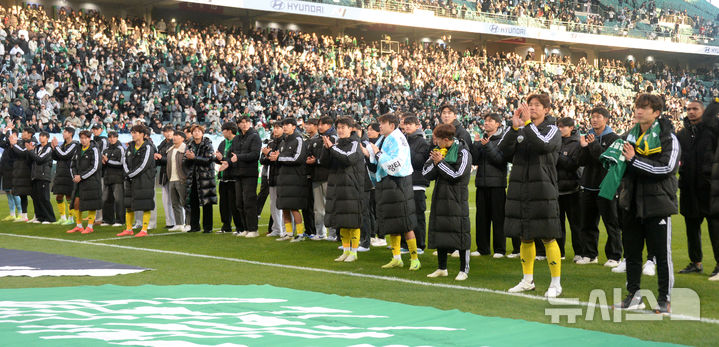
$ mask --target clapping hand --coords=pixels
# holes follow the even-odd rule
[[[215,153],[215,158],[216,156],[217,160],[222,160],[223,158],[223,156],[221,152],[217,151]]]
[[[263,149],[262,147],[262,151],[261,149],[263,155],[267,156],[270,151],[271,151],[269,147],[264,147]]]
[[[328,136],[322,136],[323,143],[325,148],[330,148],[334,145],[331,141]]]
[[[162,154],[158,153],[155,153],[154,155],[154,159],[157,160],[161,159],[162,158]]]
[[[238,161],[238,157],[237,157],[236,153],[233,152],[232,154],[231,161],[232,162],[234,163]]]
[[[430,158],[434,163],[435,165],[442,161],[444,159],[442,155],[439,150],[434,150],[430,152]]]
[[[306,160],[306,164],[307,164],[311,165],[316,163],[316,159],[315,157],[310,155],[311,156],[308,156]]]
[[[220,166],[219,169],[220,172],[224,171],[229,167],[229,163],[226,161],[222,161]]]
[[[30,151],[34,150],[35,146],[33,142],[29,141],[27,142],[25,142],[25,146],[27,150],[32,150]]]
[[[104,165],[105,164],[107,163],[109,159],[108,159],[107,155],[103,155],[102,157],[102,161]]]
[[[53,138],[51,141],[51,145],[53,148],[57,146],[59,142],[57,138]]]
[[[195,159],[195,155],[193,151],[189,150],[185,152],[185,157],[190,160]]]
[[[277,161],[277,160],[279,156],[279,152],[278,151],[274,151],[270,153],[269,156],[270,161]]]

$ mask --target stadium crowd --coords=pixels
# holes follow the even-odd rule
[[[436,248],[439,268],[428,277],[447,277],[447,255],[461,257],[457,280],[467,279],[471,255],[521,258],[523,278],[510,292],[534,290],[533,261],[546,259],[552,277],[545,296],[561,296],[561,261],[569,253],[578,265],[597,264],[600,216],[608,234],[605,266],[627,274],[628,295],[621,308],[637,307],[640,274],[658,275],[660,313],[668,313],[673,278],[670,216],[678,212],[676,189],[680,187],[691,261],[680,273],[703,272],[699,224],[707,218],[715,259],[719,261],[718,197],[709,186],[719,184],[717,101],[705,108],[706,100],[717,92],[689,74],[658,64],[639,65],[632,61],[601,61],[598,67],[554,54],[542,62],[510,52],[491,55],[480,49],[459,52],[443,45],[403,44],[395,54],[381,54],[376,45],[349,36],[335,37],[289,31],[209,27],[135,21],[62,11],[57,18],[48,18],[41,9],[15,8],[3,13],[3,109],[0,170],[11,213],[4,221],[72,225],[68,233],[93,234],[97,222],[103,227],[124,227],[118,236],[144,237],[157,225],[155,185],[161,186],[166,227],[174,231],[213,233],[213,205],[219,205],[222,232],[249,238],[260,237],[258,218],[268,198],[272,216],[267,235],[281,241],[340,240],[343,253],[335,261],[358,261],[358,253],[389,244],[393,257],[383,268],[403,268],[402,252],[410,253],[410,270],[421,269],[419,255]],[[472,246],[468,180],[476,186],[475,252]],[[426,193],[434,180],[430,218],[425,219]],[[221,134],[225,140],[214,147],[208,134]],[[572,235],[572,253],[565,252],[566,233]],[[61,218],[57,219],[49,197],[52,191]],[[130,132],[132,141],[119,143],[121,132]],[[161,143],[153,144],[152,132],[163,135]],[[265,140],[256,129],[267,128],[270,134]],[[719,264],[709,278],[719,281]],[[27,217],[30,196],[35,217]],[[512,238],[513,251],[506,251],[507,237]],[[49,134],[62,132],[62,143]],[[645,243],[650,257],[641,259]]]

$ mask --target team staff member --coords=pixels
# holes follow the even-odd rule
[[[628,295],[620,304],[622,308],[630,308],[642,298],[636,295],[639,289],[642,270],[642,256],[645,240],[648,248],[656,259],[658,283],[657,306],[655,312],[664,314],[670,312],[670,296],[674,281],[671,251],[671,215],[677,213],[677,182],[676,173],[680,156],[679,141],[673,133],[673,127],[669,119],[659,118],[664,107],[664,102],[659,96],[650,94],[638,94],[634,104],[634,118],[636,125],[627,133],[623,151],[626,162],[626,170],[621,182],[623,187],[619,199],[620,207],[625,210],[623,214],[623,241],[627,272],[627,285]]]
[[[565,257],[566,225],[566,220],[570,221],[569,222],[574,254],[583,254],[580,232],[581,216],[579,193],[580,188],[578,170],[579,168],[578,157],[580,149],[579,137],[575,130],[575,124],[573,119],[569,117],[563,117],[558,122],[558,127],[562,137],[562,144],[559,153],[557,164],[559,199],[560,225],[562,232],[562,237],[558,241],[562,257]]]
[[[93,134],[92,140],[97,147],[101,155],[104,152],[108,145],[108,141],[106,137],[101,135],[103,132],[103,128],[102,124],[94,124],[91,128],[92,136]],[[97,216],[96,220],[99,222],[103,222],[103,212],[100,208],[97,212]],[[101,179],[102,181],[102,176]]]
[[[409,270],[415,271],[420,269],[421,264],[418,258],[417,245],[414,230],[416,223],[411,176],[413,172],[409,144],[399,128],[399,120],[396,115],[389,113],[379,117],[381,135],[376,144],[370,144],[370,148],[364,150],[371,163],[376,165],[375,178],[377,182],[376,189],[376,200],[378,232],[380,236],[390,235],[393,259],[381,268],[403,267],[400,247],[402,234],[404,233],[411,259]]]
[[[204,137],[204,127],[199,125],[194,125],[191,130],[192,138],[185,152],[185,161],[188,168],[187,183],[187,203],[190,207],[190,232],[196,232],[200,231],[200,209],[202,209],[202,227],[203,233],[212,233],[213,221],[213,210],[212,205],[217,204],[217,198],[215,176],[213,148],[210,138]]]
[[[313,240],[323,240],[326,236],[326,231],[324,222],[325,212],[325,199],[329,169],[325,166],[320,164],[318,160],[323,151],[324,146],[323,139],[320,135],[318,127],[319,123],[319,119],[308,119],[304,124],[304,128],[308,138],[306,142],[308,155],[306,160],[306,164],[310,178],[312,191],[312,208],[314,216],[315,228],[315,234],[310,238]],[[331,140],[336,141],[333,137]]]
[[[268,224],[268,234],[265,236],[284,236],[282,211],[278,208],[276,203],[277,199],[277,178],[279,170],[279,164],[275,161],[270,160],[270,154],[279,150],[282,140],[284,131],[283,131],[281,122],[277,121],[270,124],[272,130],[271,137],[266,146],[261,149],[261,153],[260,162],[263,166],[263,171],[266,170],[266,174],[270,200],[270,220]]]
[[[479,134],[475,135],[473,163],[477,168],[475,179],[476,193],[476,238],[477,250],[470,254],[474,256],[494,254],[493,258],[502,258],[506,253],[506,240],[504,228],[507,176],[507,162],[497,145],[505,131],[502,125],[502,116],[496,113],[492,113],[484,116],[484,137],[480,138]],[[517,237],[512,239],[514,257],[518,256],[520,247],[520,241]],[[493,238],[491,252],[490,249],[490,237]]]
[[[507,131],[498,145],[504,156],[511,157],[513,166],[510,174],[505,212],[505,231],[508,237],[520,237],[522,243],[520,247],[520,256],[524,277],[519,283],[508,292],[522,292],[536,289],[533,278],[536,251],[534,240],[541,239],[545,247],[551,278],[550,286],[545,293],[545,297],[558,297],[563,290],[560,283],[561,267],[561,255],[556,239],[562,237],[559,222],[559,212],[556,164],[561,144],[561,136],[553,118],[546,115],[551,109],[549,96],[545,94],[532,94],[527,99],[527,104],[523,104],[515,110],[511,129]]]
[[[402,121],[403,128],[402,129],[407,139],[410,149],[413,171],[412,175],[413,195],[414,205],[415,203],[416,226],[414,230],[417,244],[417,250],[420,255],[426,247],[425,241],[427,230],[425,215],[426,207],[426,189],[429,185],[429,181],[422,175],[422,170],[425,163],[428,160],[431,148],[430,144],[425,140],[421,125],[417,117],[410,114],[406,114]]]
[[[84,130],[79,132],[80,144],[80,148],[76,151],[74,159],[72,162],[71,170],[75,187],[73,195],[73,204],[76,212],[75,219],[77,224],[75,228],[71,229],[67,233],[81,232],[83,234],[92,233],[97,211],[102,208],[101,159],[101,155],[97,146],[91,139],[91,135],[90,131]],[[82,222],[82,211],[88,211],[88,222],[87,227],[83,229]]]
[[[279,163],[279,170],[277,180],[277,208],[283,211],[283,218],[285,229],[285,235],[277,240],[279,241],[290,240],[294,242],[304,241],[304,226],[300,210],[306,207],[307,182],[305,165],[307,153],[302,136],[296,129],[298,124],[294,118],[284,118],[282,125],[284,135],[279,149],[269,154],[269,160]],[[292,238],[293,222],[296,229],[297,235]]]
[[[52,164],[52,148],[48,142],[49,138],[49,133],[45,132],[41,132],[39,136],[39,143],[36,147],[33,143],[28,143],[26,147],[28,151],[27,153],[32,162],[31,174],[32,182],[32,196],[35,213],[37,220],[43,224],[48,224],[56,222],[53,208],[49,198]]]
[[[12,191],[12,181],[14,161],[16,156],[10,148],[9,141],[9,137],[12,133],[14,128],[14,122],[9,122],[0,134],[0,147],[5,150],[0,160],[0,170],[2,173],[2,189],[7,195],[9,207],[9,215],[1,221],[15,221],[19,219],[22,213],[21,208],[20,197],[13,194]]]
[[[232,155],[231,149],[235,141],[238,130],[235,122],[227,122],[222,125],[221,131],[225,139],[219,144],[217,149],[214,154],[213,162],[221,164],[220,171],[218,174],[219,184],[219,200],[220,216],[222,224],[219,233],[231,233],[233,220],[236,230],[235,234],[240,233],[246,230],[241,222],[239,211],[236,205],[236,195],[235,184],[237,177],[237,169],[230,167],[229,162]]]
[[[172,125],[165,125],[162,129],[162,134],[164,138],[158,146],[154,157],[156,164],[159,168],[158,179],[158,183],[161,187],[162,191],[162,200],[163,206],[167,207],[171,206],[171,200],[169,190],[169,182],[165,168],[167,150],[173,146],[173,139],[174,131]],[[172,229],[175,224],[175,217],[171,208],[165,208],[165,224],[167,229]]]
[[[28,127],[22,130],[21,139],[17,139],[17,135],[13,134],[9,139],[12,151],[17,155],[13,165],[13,194],[19,196],[21,200],[22,215],[20,221],[29,222],[27,217],[28,195],[32,195],[31,166],[32,162],[27,154],[26,142],[36,144],[37,141],[33,138],[35,132],[33,128]],[[34,218],[33,222],[37,220]]]
[[[247,116],[241,116],[237,124],[240,132],[238,134],[231,149],[232,155],[229,161],[229,166],[236,170],[235,192],[236,204],[243,228],[240,236],[252,238],[259,236],[258,229],[257,198],[258,162],[262,145],[261,139],[257,131],[253,128],[251,118]]]
[[[154,195],[155,197],[154,185],[156,173],[154,155],[155,149],[149,142],[145,140],[146,127],[143,125],[136,125],[131,128],[132,141],[128,145],[123,162],[123,166],[126,177],[124,191],[125,195],[124,200],[126,211],[125,222],[126,220],[126,229],[116,236],[130,236],[134,234],[132,230],[136,211],[142,211],[142,230],[136,234],[135,237],[146,237],[151,215],[151,211],[155,209]]]
[[[56,162],[55,175],[53,179],[52,188],[52,192],[55,196],[58,209],[60,213],[60,219],[54,224],[66,225],[73,224],[75,212],[72,203],[72,196],[74,184],[72,175],[70,170],[72,161],[76,152],[80,146],[78,142],[73,140],[76,130],[71,127],[65,127],[63,131],[63,144],[59,145],[56,137],[50,142],[53,149],[52,157]],[[66,208],[70,211],[67,217]]]
[[[319,160],[328,168],[326,211],[324,225],[339,230],[342,242],[343,252],[335,261],[353,262],[357,260],[357,253],[361,234],[362,214],[362,196],[364,192],[364,181],[363,176],[366,172],[360,141],[358,137],[352,136],[353,120],[348,117],[340,117],[336,123],[336,128],[339,139],[335,142],[328,136],[322,136],[323,150],[320,154]]]
[[[447,255],[454,250],[459,250],[460,258],[460,271],[454,280],[462,281],[468,279],[470,256],[471,238],[468,199],[468,186],[471,172],[472,160],[470,153],[465,144],[455,139],[455,131],[454,126],[447,124],[441,124],[434,129],[433,138],[437,146],[431,153],[423,168],[422,174],[429,180],[435,180],[430,215],[428,242],[430,248],[436,248],[438,257],[438,269],[426,277],[447,277]]]
[[[102,163],[104,168],[103,179],[103,207],[106,208],[104,215],[104,222],[110,224],[114,227],[119,227],[125,225],[124,200],[124,172],[123,163],[125,156],[125,149],[119,141],[117,132],[111,131],[108,135],[108,145],[103,154]]]

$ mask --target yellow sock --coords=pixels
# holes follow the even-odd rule
[[[61,217],[62,218],[66,217],[65,204],[64,200],[60,202],[57,202],[58,209]]]
[[[414,239],[407,239],[406,241],[408,248],[409,253],[410,251],[410,256],[412,260],[414,260],[418,259],[416,238],[412,238]]]
[[[96,211],[92,210],[94,211],[88,211],[88,226],[89,228],[93,228],[94,223],[96,216]]]
[[[523,274],[528,275],[533,275],[533,267],[536,255],[536,250],[534,242],[522,242],[520,248],[520,257],[522,265]]]
[[[556,241],[557,240],[553,240],[548,243],[544,243],[547,259],[549,266],[551,277],[560,277],[561,273],[561,252]]]
[[[75,210],[75,222],[78,227],[82,227],[82,212],[78,209],[79,210]]]
[[[304,225],[301,223],[295,225],[298,237],[304,234]]]
[[[135,218],[135,214],[134,211],[126,211],[126,230],[132,230]]]
[[[359,242],[360,230],[358,229],[348,229],[348,233],[350,238],[350,249],[352,252],[356,252],[359,246]]]
[[[284,223],[285,229],[285,234],[288,235],[292,235],[293,233],[293,227],[291,222],[289,223]]]
[[[75,210],[71,208],[69,210],[69,218],[76,218],[76,210]]]
[[[143,211],[143,215],[142,220],[143,222],[142,227],[142,231],[143,231],[147,232],[151,215],[151,211]]]
[[[392,253],[394,257],[400,257],[401,253],[400,247],[401,241],[401,235],[397,234],[391,234],[390,237],[390,242],[392,249]]]
[[[351,244],[350,229],[342,228],[340,228],[340,232],[341,240],[343,248],[345,251],[349,251]]]

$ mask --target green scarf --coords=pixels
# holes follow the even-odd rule
[[[645,156],[658,153],[662,151],[660,136],[661,128],[657,119],[645,133],[641,133],[641,129],[639,124],[635,125],[630,131],[628,136],[627,141],[635,145],[635,149],[638,154]]]
[[[457,140],[455,140],[451,147],[447,149],[446,148],[446,153],[444,157],[444,159],[447,163],[452,164],[456,163],[458,159],[459,148],[459,144]],[[442,148],[437,147],[436,146],[434,150],[436,150],[442,152]]]

